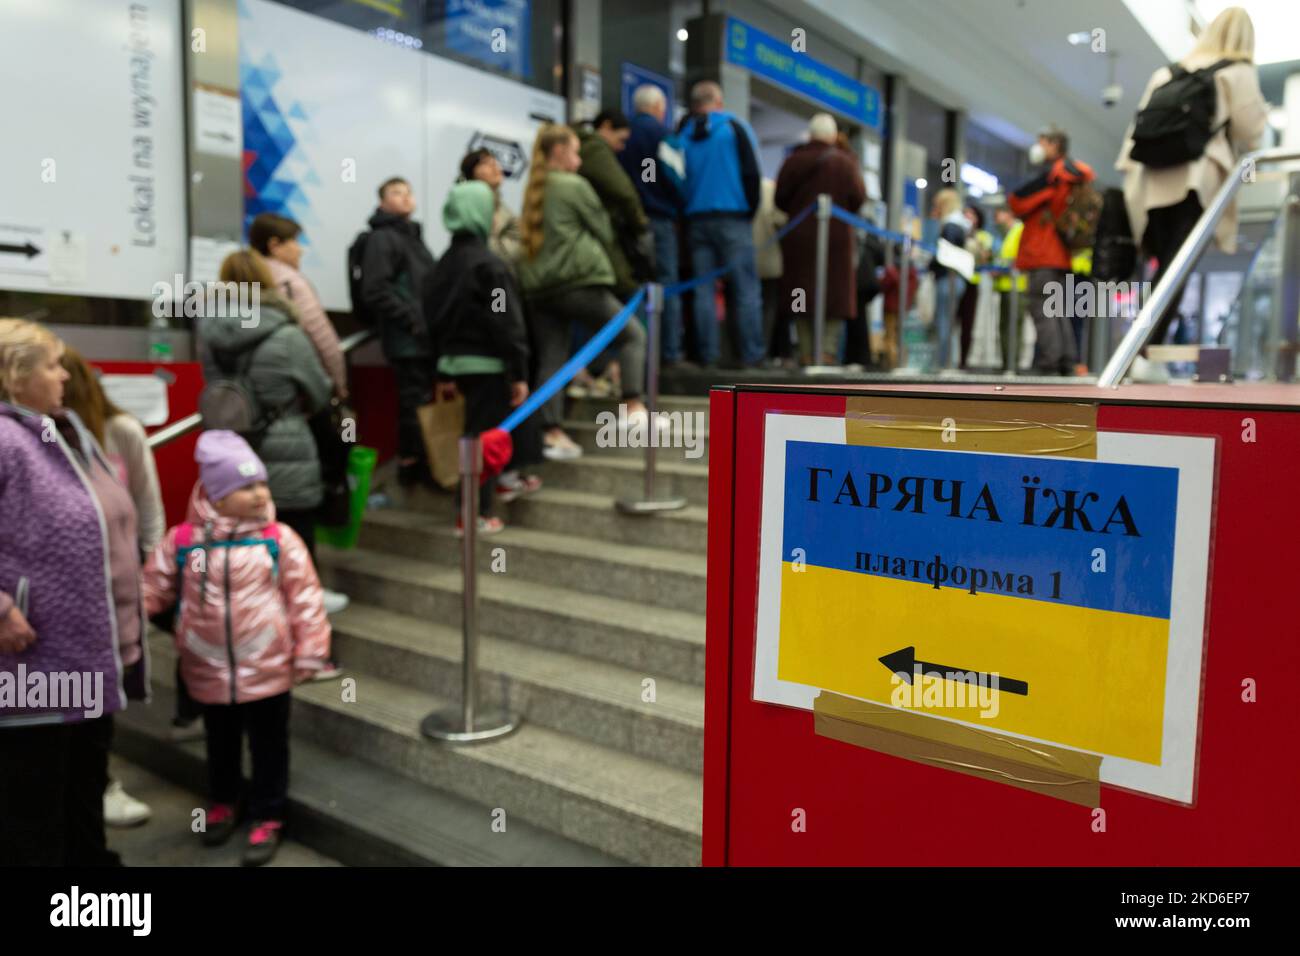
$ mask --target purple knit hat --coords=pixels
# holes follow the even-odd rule
[[[228,430],[203,431],[198,440],[195,455],[199,468],[201,481],[209,500],[215,502],[237,490],[258,481],[267,481],[267,472],[264,464],[244,439],[236,433]]]

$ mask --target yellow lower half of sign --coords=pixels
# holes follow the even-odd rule
[[[785,562],[782,574],[778,675],[780,679],[961,721],[991,730],[1007,731],[1074,748],[1156,764],[1161,760],[1169,621],[1162,619],[967,590],[812,566],[798,572]],[[879,658],[914,645],[916,661],[1026,682],[1026,695],[958,684],[949,680],[923,680],[920,685],[904,685]]]

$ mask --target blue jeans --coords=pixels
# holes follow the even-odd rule
[[[763,341],[760,284],[757,272],[751,222],[743,217],[706,217],[688,219],[688,233],[693,271],[696,278],[722,265],[733,265],[735,269],[725,278],[732,283],[736,325],[740,342],[741,360],[747,364],[758,364],[765,356],[767,344]],[[706,284],[694,289],[694,322],[700,361],[705,364],[716,363],[719,353],[718,327],[712,285]]]
[[[935,281],[935,312],[936,348],[934,366],[939,369],[951,367],[951,336],[956,308],[964,293],[967,284],[964,278],[954,272],[946,271],[937,275]]]
[[[650,216],[649,221],[654,240],[656,281],[665,286],[678,281],[679,274],[678,261],[678,245],[675,220]],[[673,363],[682,360],[683,321],[680,295],[673,295],[664,299],[661,321],[661,356],[664,363]]]

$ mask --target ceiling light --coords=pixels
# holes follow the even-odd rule
[[[676,32],[676,36],[679,41],[684,42],[688,39],[689,35],[687,28],[681,28]]]

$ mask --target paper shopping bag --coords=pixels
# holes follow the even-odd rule
[[[458,443],[464,432],[465,404],[463,396],[457,395],[454,399],[433,402],[419,407],[417,411],[431,473],[435,481],[445,489],[453,489],[459,482]]]

